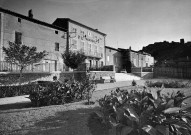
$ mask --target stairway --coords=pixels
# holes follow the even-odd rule
[[[115,73],[115,76],[116,82],[125,81],[139,80],[142,78],[140,77],[139,77],[131,73]]]

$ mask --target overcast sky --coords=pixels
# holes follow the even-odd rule
[[[100,31],[107,34],[106,41],[107,39],[107,46],[124,48],[129,48],[130,45],[133,50],[138,50],[142,49],[142,47],[152,43],[166,40],[167,41],[179,41],[180,38],[184,38],[186,42],[187,41],[191,41],[191,0],[0,0],[0,7],[11,10],[17,12],[26,16],[29,9],[33,9],[34,18],[46,22],[51,23],[57,18],[70,18],[81,23],[96,29],[96,27]]]

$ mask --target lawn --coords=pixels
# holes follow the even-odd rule
[[[109,94],[112,89],[108,89],[106,90],[102,90],[96,91],[93,95],[92,100],[95,101],[95,105],[85,105],[85,101],[84,101],[62,105],[58,105],[42,107],[34,108],[27,106],[27,104],[21,104],[17,107],[14,105],[10,106],[10,108],[4,106],[4,107],[0,108],[0,134],[25,134],[34,135],[38,134],[45,135],[54,135],[52,134],[61,135],[114,135],[116,130],[112,129],[108,130],[108,128],[103,126],[98,119],[94,113],[100,107],[96,101],[102,97],[106,94]],[[174,90],[175,92],[179,90],[184,91],[186,95],[191,95],[190,88],[178,88],[174,89],[170,88],[166,88],[162,91],[165,93],[169,92],[170,94]],[[123,87],[123,89],[131,89],[135,87],[129,86],[127,87]],[[153,91],[159,88],[152,88]],[[191,102],[188,99],[187,102]],[[11,107],[15,109],[10,109]]]

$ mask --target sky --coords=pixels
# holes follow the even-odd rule
[[[146,46],[155,42],[170,41],[178,41],[182,38],[184,38],[186,42],[191,40],[191,0],[0,0],[0,6],[4,8],[27,16],[29,8],[33,10],[34,18],[49,23],[53,23],[56,18],[69,18],[107,34],[106,41],[106,45],[111,47],[118,48],[128,48],[131,46],[132,50],[141,50],[143,46]]]

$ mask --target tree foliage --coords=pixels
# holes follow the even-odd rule
[[[35,47],[31,47],[24,45],[20,44],[16,44],[12,42],[9,42],[9,46],[8,48],[4,47],[3,48],[3,52],[4,50],[6,57],[5,55],[5,60],[10,63],[18,65],[20,68],[20,84],[21,82],[21,78],[23,69],[31,64],[39,62],[43,58],[48,54],[45,51],[41,52],[37,52],[37,48]]]
[[[64,61],[65,65],[73,69],[79,68],[77,67],[80,65],[85,61],[86,57],[84,53],[80,52],[66,51],[63,55],[62,53],[62,57]]]
[[[179,58],[187,57],[187,56],[191,57],[191,52],[190,54],[191,48],[191,44],[189,43],[182,44],[177,42],[174,42],[170,43],[165,41],[163,42],[157,42],[153,44],[148,45],[144,47],[143,47],[141,51],[146,52],[152,55],[155,59],[156,60],[160,62],[166,60],[173,60],[171,59],[175,60]]]
[[[35,47],[31,47],[24,45],[18,44],[12,43],[14,42],[9,42],[9,47],[7,48],[3,47],[3,51],[4,51],[6,55],[5,58],[6,61],[11,63],[14,64],[18,65],[22,69],[31,64],[38,62],[47,55],[45,51],[41,52],[37,52],[37,48]]]

